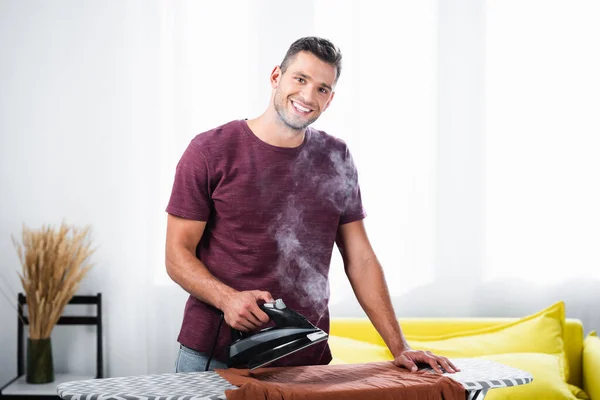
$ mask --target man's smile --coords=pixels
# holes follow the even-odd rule
[[[313,110],[308,107],[307,107],[301,103],[298,102],[294,100],[291,100],[291,102],[296,111],[302,115],[306,115],[313,111]]]

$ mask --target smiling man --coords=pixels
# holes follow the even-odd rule
[[[451,373],[456,369],[448,359],[425,352],[410,349],[397,322],[381,266],[369,242],[363,222],[366,215],[362,205],[357,172],[346,143],[310,126],[329,106],[334,97],[334,90],[341,73],[341,52],[329,40],[307,36],[292,43],[281,64],[272,70],[270,77],[272,92],[269,105],[263,114],[254,119],[233,121],[198,135],[191,141],[178,164],[167,212],[166,266],[169,276],[190,294],[185,307],[183,321],[178,338],[180,348],[176,364],[176,372],[204,371],[211,354],[210,368],[226,368],[227,349],[232,340],[230,329],[219,329],[221,316],[230,327],[243,331],[252,331],[269,322],[269,318],[257,305],[281,297],[289,308],[302,314],[314,325],[329,332],[329,269],[333,247],[336,243],[342,255],[346,273],[359,302],[395,357],[394,364],[416,371],[416,363],[427,363],[440,373],[440,367]],[[272,366],[328,364],[332,358],[327,342],[322,342],[277,360]]]

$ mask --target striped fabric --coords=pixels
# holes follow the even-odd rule
[[[224,390],[237,388],[230,384],[213,371],[205,372],[161,374],[87,380],[70,382],[59,385],[57,391],[60,397],[65,400],[220,400],[225,399]],[[453,363],[462,370],[458,373],[445,375],[461,383],[468,392],[468,400],[482,400],[490,389],[527,384],[533,380],[531,374],[521,370],[492,361],[477,359],[452,359]]]

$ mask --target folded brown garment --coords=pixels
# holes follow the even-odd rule
[[[466,400],[466,391],[461,384],[447,377],[424,370],[412,373],[405,369],[397,367],[391,361],[358,364],[290,367],[259,368],[253,371],[246,369],[216,369],[217,373],[239,389],[227,390],[225,394],[228,400],[253,399],[278,400],[282,399],[323,400],[335,399],[354,400],[385,399],[434,400]]]

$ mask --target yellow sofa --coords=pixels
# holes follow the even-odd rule
[[[514,318],[415,318],[399,319],[402,330],[413,348],[428,349],[449,357],[478,357],[487,358],[531,372],[535,382],[518,388],[493,389],[486,399],[501,399],[542,398],[547,400],[556,399],[581,399],[600,400],[600,339],[593,332],[584,339],[584,329],[580,320],[564,317],[564,304],[560,302],[540,312],[522,319]],[[333,363],[355,363],[391,360],[391,356],[382,339],[367,318],[332,318],[329,342],[334,358]],[[550,358],[559,362],[548,364]]]

